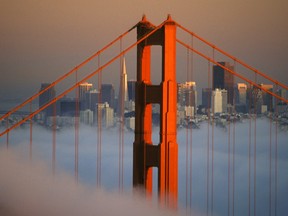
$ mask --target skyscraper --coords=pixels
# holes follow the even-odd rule
[[[125,58],[123,58],[122,67],[122,71],[120,79],[120,90],[122,91],[119,91],[119,95],[123,93],[123,96],[124,102],[127,101],[128,101],[128,94],[127,79],[127,74],[126,67]]]
[[[84,82],[85,83],[81,83],[79,86],[79,98],[80,102],[81,100],[85,100],[85,94],[90,91],[93,87],[93,84],[92,83]]]
[[[238,83],[237,86],[237,91],[235,95],[236,95],[236,104],[246,104],[246,99],[247,89],[247,85],[244,83]]]
[[[211,107],[211,99],[212,89],[210,88],[203,88],[202,91],[202,106],[206,109],[212,108]]]
[[[101,116],[101,124],[106,128],[110,127],[114,125],[114,111],[109,105],[106,101],[105,103],[101,103],[96,105],[96,110],[95,121],[98,125],[100,122],[98,118]]]
[[[60,102],[60,115],[62,116],[75,117],[79,117],[79,111],[77,107],[77,106],[81,107],[81,102],[77,101],[76,98],[61,98],[59,104]]]
[[[134,80],[129,80],[128,83],[128,97],[129,101],[135,101],[135,89],[136,81]]]
[[[247,111],[247,85],[244,83],[237,83],[237,85],[235,87],[235,108],[237,112],[246,113]]]
[[[56,92],[54,86],[52,87],[43,93],[39,96],[39,108],[51,101],[51,100],[55,98],[56,94]],[[53,105],[50,105],[45,109],[41,112],[44,113],[46,117],[48,116],[52,116],[54,112],[53,111]],[[40,91],[44,90],[45,89],[49,86],[50,86],[50,83],[42,83],[41,86]]]
[[[79,100],[81,103],[80,111],[81,110],[83,110],[88,109],[87,104],[86,97],[86,93],[88,93],[91,89],[92,91],[93,85],[92,83],[84,82],[79,85]]]
[[[115,108],[114,105],[115,97],[115,93],[114,86],[111,84],[102,84],[101,87],[101,103],[105,103],[106,102],[108,103],[110,107]]]
[[[272,111],[273,109],[273,99],[272,95],[271,95],[266,92],[262,90],[262,95],[263,105],[266,105],[268,111]],[[273,92],[273,85],[269,84],[260,84],[261,87],[268,91]]]
[[[197,98],[196,83],[194,82],[186,82],[184,83],[179,83],[177,86],[177,90],[178,94],[177,96],[178,104],[180,104],[180,106],[193,106],[195,109],[197,105]]]
[[[99,96],[99,92],[95,89],[88,91],[85,95],[85,110],[88,109],[92,110],[93,111],[95,110],[96,106],[96,105],[98,102]]]
[[[223,89],[217,89],[217,88],[213,91],[212,92],[212,110],[214,113],[218,113],[227,112],[227,90]]]
[[[127,100],[128,102],[128,93],[127,80],[127,76],[126,67],[125,58],[123,58],[122,65],[122,69],[120,79],[119,92],[118,97],[118,101],[117,112],[119,116],[121,113],[121,111],[124,112],[124,105]]]
[[[229,72],[220,66],[216,65],[214,66],[213,67],[213,90],[217,89],[215,88],[221,89],[225,89],[227,90],[228,98],[228,104],[234,104],[234,75]],[[231,66],[229,62],[217,62],[226,68],[232,70],[234,70],[234,66]]]

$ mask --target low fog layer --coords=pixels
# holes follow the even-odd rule
[[[64,216],[95,215],[99,216],[116,215],[129,215],[133,216],[138,215],[173,215],[173,213],[160,209],[154,204],[150,202],[146,202],[143,198],[137,195],[132,196],[126,194],[122,195],[114,193],[109,193],[102,190],[87,187],[80,184],[76,185],[73,177],[62,173],[53,176],[50,169],[46,165],[39,161],[31,163],[23,159],[19,154],[14,151],[3,149],[0,149],[0,171],[1,175],[0,182],[0,215],[15,216]]]
[[[74,175],[75,143],[75,128],[68,128],[60,130],[56,135],[56,167],[55,176],[52,175],[52,131],[36,126],[33,127],[33,154],[31,162],[29,158],[29,128],[19,128],[9,134],[9,150],[6,149],[6,137],[0,137],[0,191],[0,211],[10,211],[12,216],[23,215],[27,211],[26,215],[33,216],[34,211],[46,210],[35,215],[53,215],[79,215],[79,211],[85,215],[95,214],[100,215],[134,215],[139,213],[155,215],[168,214],[158,210],[156,204],[157,198],[153,197],[153,202],[147,204],[144,198],[132,196],[132,161],[134,132],[125,131],[124,138],[123,173],[124,195],[118,195],[119,165],[119,129],[115,128],[102,131],[101,190],[96,190],[97,150],[97,128],[81,126],[79,133],[79,185],[75,185]],[[190,208],[200,216],[199,212],[206,214],[207,208],[207,196],[208,194],[208,209],[211,210],[212,200],[212,184],[213,186],[213,215],[225,215],[229,207],[232,213],[233,192],[235,201],[234,210],[236,215],[248,215],[249,201],[250,196],[251,213],[255,205],[257,215],[268,215],[270,202],[272,213],[276,207],[279,215],[283,214],[288,211],[287,201],[288,197],[288,161],[287,131],[281,131],[278,127],[276,136],[276,125],[265,118],[258,118],[255,127],[255,122],[251,121],[251,131],[249,132],[249,120],[222,128],[214,126],[214,134],[212,138],[212,127],[207,122],[203,122],[198,129],[188,130],[184,129],[178,130],[179,162],[178,184],[179,192],[179,209],[186,208],[189,215]],[[153,143],[158,143],[159,128],[153,128]],[[235,128],[235,154],[233,155],[234,126]],[[212,139],[214,147],[213,162],[212,161]],[[250,172],[249,169],[249,147],[250,149]],[[254,139],[255,128],[258,136]],[[277,146],[277,165],[275,158]],[[235,178],[233,190],[233,172]],[[212,163],[214,176],[212,180]],[[254,190],[256,199],[254,206]],[[256,153],[256,159],[254,162],[254,153]],[[207,157],[209,145],[209,159]],[[208,189],[207,193],[207,181],[209,181]],[[251,192],[249,196],[249,183]],[[230,175],[227,174],[230,167]],[[15,155],[14,151],[20,152]],[[233,168],[233,157],[235,163]],[[249,182],[249,171],[251,175]]]

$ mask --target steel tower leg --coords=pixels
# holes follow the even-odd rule
[[[178,153],[176,119],[177,109],[176,110],[177,102],[176,65],[176,25],[169,15],[168,19],[162,27],[137,46],[137,81],[136,85],[135,118],[135,139],[133,147],[133,183],[134,187],[144,187],[148,195],[152,193],[152,167],[158,167],[158,190],[160,202],[172,208],[177,208],[178,186]],[[160,85],[151,85],[150,69],[151,45],[162,45],[162,79]],[[152,103],[156,103],[160,105],[160,143],[152,144]],[[144,17],[137,27],[137,35],[138,39],[156,28]]]

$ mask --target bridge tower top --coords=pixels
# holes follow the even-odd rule
[[[176,25],[169,14],[167,19],[164,23],[162,27],[157,30],[143,41],[137,45],[137,80],[136,84],[135,121],[135,135],[133,161],[133,182],[134,186],[144,186],[148,194],[152,194],[152,167],[158,167],[158,190],[160,201],[164,204],[172,208],[176,208],[177,204],[178,188],[178,152],[176,122],[177,89],[176,76]],[[162,78],[160,85],[152,85],[151,78],[151,46],[158,45],[162,46]],[[160,104],[160,143],[152,144],[152,104]],[[157,28],[148,21],[145,14],[137,25],[137,38],[140,39]]]

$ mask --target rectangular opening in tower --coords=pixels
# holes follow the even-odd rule
[[[161,83],[162,77],[162,46],[151,46],[151,81],[153,85],[158,85]]]

